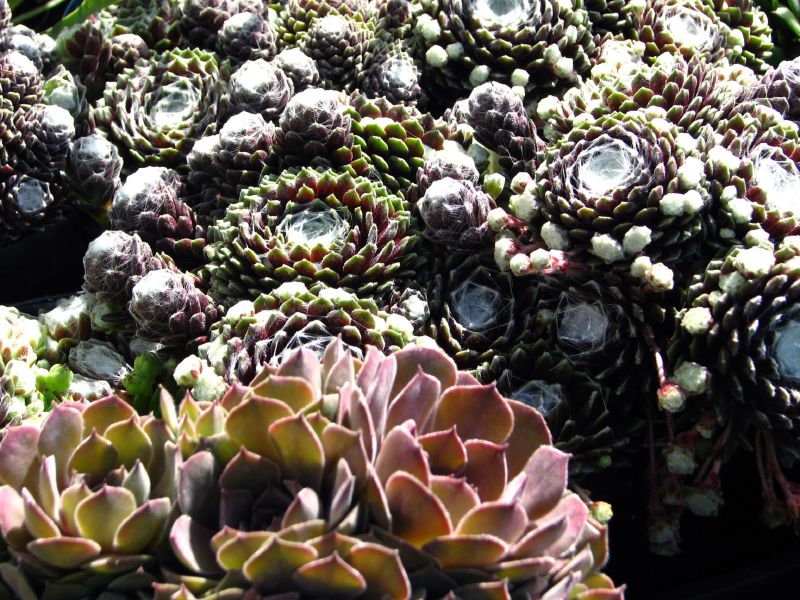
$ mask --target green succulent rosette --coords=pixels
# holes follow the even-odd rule
[[[376,169],[383,184],[394,193],[404,193],[416,179],[416,173],[433,151],[442,150],[451,133],[445,123],[415,109],[399,104],[393,104],[384,98],[371,99],[361,94],[354,94],[350,99],[348,109],[344,112],[350,117],[354,143],[361,147],[363,155],[367,157],[372,169]]]
[[[204,135],[213,133],[216,125],[217,108],[226,75],[220,68],[214,55],[202,50],[169,50],[139,61],[132,69],[127,69],[113,81],[108,83],[94,111],[97,127],[119,147],[130,166],[165,166],[184,172],[188,170],[186,158],[195,142]]]
[[[352,177],[349,173],[330,169],[306,169],[286,169],[278,176],[265,176],[259,185],[243,192],[241,202],[229,208],[226,216],[209,228],[210,243],[206,251],[209,262],[205,267],[212,294],[227,306],[239,299],[253,299],[263,292],[268,292],[284,282],[297,281],[308,284],[318,282],[352,291],[362,296],[379,296],[389,290],[397,279],[411,276],[418,260],[414,250],[418,235],[405,202],[381,184],[363,177]]]

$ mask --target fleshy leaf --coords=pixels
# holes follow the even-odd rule
[[[452,359],[439,349],[422,346],[409,346],[393,354],[397,364],[397,373],[390,397],[396,397],[399,393],[415,376],[420,368],[426,373],[439,380],[441,390],[445,390],[455,385],[457,377],[457,368]]]
[[[76,569],[101,554],[101,546],[94,541],[89,539],[69,537],[56,537],[52,538],[34,540],[28,544],[27,549],[32,555],[47,565],[62,569]]]
[[[526,534],[514,547],[510,553],[513,557],[522,559],[541,556],[545,555],[551,546],[559,539],[563,536],[568,524],[566,516],[562,516],[538,527]]]
[[[272,460],[277,458],[276,450],[272,444],[270,438],[266,433],[271,424],[281,419],[292,415],[291,409],[283,403],[278,401],[256,397],[248,399],[230,412],[226,424],[226,431],[233,441],[249,450]]]
[[[257,454],[242,448],[238,454],[226,465],[219,479],[219,488],[226,490],[249,490],[255,498],[268,486],[276,484],[280,481],[280,471],[275,463]]]
[[[457,434],[455,427],[443,431],[439,431],[421,436],[417,439],[428,456],[431,473],[443,475],[460,471],[467,461],[467,455],[466,448]]]
[[[317,395],[308,381],[299,377],[294,377],[273,375],[266,380],[253,390],[257,396],[281,401],[291,408],[295,412],[299,412],[314,402]]]
[[[24,502],[24,514],[25,524],[28,530],[34,538],[51,538],[60,536],[60,532],[56,524],[37,503],[26,487],[22,489],[22,498]]]
[[[441,390],[441,382],[436,378],[427,374],[420,368],[414,376],[392,401],[389,407],[385,426],[388,430],[410,419],[414,420],[421,432],[423,430],[433,407],[439,398]]]
[[[178,490],[178,503],[183,514],[186,514],[202,523],[212,523],[218,518],[219,502],[219,487],[217,483],[219,475],[219,468],[216,460],[210,452],[199,452],[186,460],[180,467],[180,472]]]
[[[514,426],[511,434],[506,441],[508,447],[506,451],[506,458],[508,469],[508,476],[510,480],[521,472],[534,452],[541,446],[551,444],[551,436],[543,416],[537,411],[524,403],[513,400],[507,400],[514,416]]]
[[[424,545],[423,550],[429,553],[439,561],[444,569],[467,568],[479,568],[491,565],[501,560],[507,550],[507,546],[499,539],[489,535],[451,535],[437,538]]]
[[[290,354],[281,364],[276,375],[301,378],[310,384],[310,387],[313,393],[313,400],[317,401],[322,385],[320,364],[316,355],[311,351],[305,348],[302,348]]]
[[[30,538],[25,525],[25,506],[22,497],[11,486],[2,486],[0,489],[0,506],[2,506],[2,510],[0,510],[0,532],[5,540],[14,548],[21,548]]]
[[[386,496],[392,520],[391,529],[392,533],[398,537],[417,547],[421,547],[427,542],[438,537],[447,535],[452,532],[452,525],[441,501],[435,496],[414,477],[406,473],[400,472],[389,478],[386,487]]]
[[[20,425],[7,430],[0,444],[0,480],[18,491],[27,483],[32,474],[32,470],[38,465],[39,451],[38,453],[39,428],[34,426]]]
[[[76,510],[81,501],[89,497],[93,493],[84,480],[82,482],[74,484],[63,491],[61,495],[62,513],[62,532],[70,536],[79,536],[78,526],[75,515]]]
[[[482,501],[492,501],[500,498],[506,485],[507,469],[505,459],[505,445],[500,445],[480,440],[471,440],[465,443],[468,458],[467,467],[464,474],[468,482],[476,488]]]
[[[286,475],[304,485],[319,489],[322,478],[325,461],[322,445],[303,415],[297,415],[282,419],[272,424],[269,428],[269,433],[277,449]]]
[[[248,559],[256,553],[270,539],[276,534],[265,531],[257,531],[255,532],[239,532],[231,539],[227,541],[221,546],[217,552],[217,560],[222,567],[227,570],[241,570]]]
[[[82,537],[96,541],[102,548],[104,552],[111,552],[113,548],[114,537],[119,525],[137,509],[134,495],[127,489],[103,485],[97,492],[80,502],[76,508],[75,517],[79,533]]]
[[[88,435],[91,431],[96,430],[98,434],[103,435],[108,427],[115,423],[125,421],[136,416],[136,412],[132,406],[117,396],[113,395],[90,403],[83,412],[84,431],[84,435]]]
[[[80,411],[73,407],[61,404],[54,407],[43,423],[38,442],[39,453],[43,456],[54,455],[56,460],[58,483],[62,486],[66,485],[68,477],[68,464],[70,456],[80,443],[83,436],[83,423]]]
[[[282,523],[282,529],[296,524],[306,522],[321,517],[321,506],[319,497],[313,489],[309,488],[304,488],[297,493],[294,499],[285,512]]]
[[[429,485],[430,473],[425,454],[422,447],[405,426],[399,426],[392,429],[384,439],[375,464],[375,468],[380,481],[385,484],[389,477],[395,473],[401,471],[405,472],[415,477],[425,486]],[[413,422],[408,423],[413,427]]]
[[[314,548],[306,544],[285,540],[278,537],[273,537],[245,563],[243,571],[248,580],[263,590],[280,589],[283,585],[293,574],[300,567],[317,559],[317,553]]]
[[[210,575],[218,573],[220,569],[216,561],[211,545],[214,532],[193,521],[188,515],[180,515],[172,526],[169,537],[171,546],[177,557],[184,566],[196,575]]]
[[[572,546],[578,539],[585,526],[589,516],[589,512],[588,508],[581,498],[575,494],[571,494],[561,499],[557,506],[540,520],[547,523],[552,519],[557,519],[565,515],[568,520],[566,529],[558,539],[548,550],[548,555],[558,556]]]
[[[513,544],[522,536],[528,523],[527,516],[521,506],[517,503],[491,502],[476,507],[464,516],[458,524],[455,533],[459,535],[474,535],[487,534],[501,539],[508,544]]]
[[[112,424],[106,429],[104,437],[112,444],[117,451],[120,462],[128,468],[132,467],[137,460],[148,465],[153,453],[152,443],[145,432],[139,425],[137,417],[133,416],[128,420]]]
[[[113,445],[94,430],[74,451],[69,462],[69,468],[92,477],[101,477],[119,465],[118,454]]]
[[[170,501],[166,498],[152,499],[141,506],[137,510],[121,523],[114,536],[113,546],[116,553],[135,554],[144,551],[153,544],[166,525],[171,507]]]
[[[397,550],[369,543],[362,543],[352,548],[346,560],[359,572],[366,582],[370,597],[397,600],[405,600],[411,596],[411,586]]]
[[[493,384],[485,386],[459,386],[448,389],[442,394],[434,416],[433,430],[440,431],[456,426],[459,437],[465,441],[476,439],[484,440],[499,444],[505,442],[512,430],[514,422],[512,410]]]
[[[568,455],[551,446],[541,446],[533,455],[528,462],[523,471],[527,476],[525,486],[520,501],[525,508],[529,517],[533,520],[549,512],[556,506],[566,490],[568,470]]]
[[[311,597],[326,598],[333,600],[351,600],[361,595],[367,588],[367,584],[363,576],[354,568],[341,559],[337,552],[327,557],[305,564],[296,571],[293,578],[300,590]]]

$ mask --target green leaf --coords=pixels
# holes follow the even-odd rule
[[[792,33],[795,37],[800,38],[800,23],[792,12],[786,6],[782,6],[775,9],[774,13]]]
[[[78,8],[63,18],[45,32],[52,36],[56,37],[63,29],[85,21],[89,16],[117,2],[117,0],[84,0]]]

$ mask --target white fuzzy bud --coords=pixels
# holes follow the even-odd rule
[[[536,110],[537,114],[540,118],[545,120],[551,118],[558,110],[560,103],[556,96],[549,96],[544,98],[537,103]]]
[[[764,230],[760,228],[748,231],[744,238],[745,244],[750,247],[754,247],[755,246],[766,250],[772,253],[774,247],[770,239],[769,234]]]
[[[446,50],[447,54],[450,59],[457,59],[464,55],[464,49],[463,45],[459,42],[455,42],[447,45]]]
[[[728,202],[726,207],[734,221],[738,224],[750,223],[753,215],[753,206],[751,202],[745,198],[738,197],[732,199]]]
[[[676,383],[687,392],[692,395],[703,393],[706,390],[710,376],[708,370],[703,366],[694,362],[688,361],[681,364],[676,370],[674,374]]]
[[[705,205],[704,199],[696,189],[688,190],[684,195],[684,210],[686,214],[693,215],[702,210]]]
[[[730,273],[721,275],[719,281],[719,288],[727,294],[736,295],[747,280],[737,271]]]
[[[3,374],[8,380],[13,391],[13,395],[20,396],[27,396],[36,391],[36,375],[35,368],[30,366],[25,362],[21,360],[12,360],[7,363]]]
[[[441,34],[441,28],[437,21],[436,21],[427,14],[421,14],[417,21],[416,30],[428,44],[432,44],[438,40]]]
[[[514,254],[514,250],[516,246],[515,242],[511,239],[507,238],[502,238],[495,241],[494,254],[494,258],[497,265],[502,271],[508,271],[510,268],[510,263],[511,259]]]
[[[645,109],[644,112],[646,118],[651,121],[657,119],[662,120],[666,119],[667,114],[666,110],[662,107],[653,105],[655,106],[650,106]]]
[[[622,245],[609,234],[595,234],[591,240],[592,247],[591,252],[607,263],[611,263],[624,259],[624,253]]]
[[[537,272],[540,272],[549,268],[552,264],[552,255],[546,250],[541,248],[533,251],[530,255],[530,262],[531,268]]]
[[[491,72],[490,68],[486,65],[478,65],[471,70],[469,77],[469,81],[472,86],[476,87],[487,81]]]
[[[414,334],[414,328],[412,323],[405,317],[401,315],[393,313],[390,313],[386,319],[386,324],[388,328],[401,334],[406,339],[412,338]]]
[[[553,250],[566,250],[569,246],[569,240],[564,229],[553,223],[549,222],[541,226],[540,235],[548,247]]]
[[[667,216],[678,216],[682,215],[685,209],[685,199],[684,194],[676,193],[668,193],[663,196],[659,202],[659,208],[660,212]]]
[[[528,84],[530,77],[529,73],[525,70],[521,69],[516,69],[511,73],[510,79],[512,86],[520,86],[524,87]]]
[[[684,501],[691,512],[699,516],[708,517],[713,517],[719,515],[719,508],[722,503],[722,499],[719,494],[707,489],[689,488],[684,495]],[[738,30],[733,30],[735,31],[741,34]]]
[[[562,79],[567,78],[573,73],[573,69],[574,67],[572,58],[562,57],[557,61],[553,67],[553,72],[557,77]]]
[[[516,174],[512,179],[510,183],[510,188],[513,193],[517,194],[521,194],[527,187],[529,185],[533,183],[533,178],[526,172],[523,171]]]
[[[623,240],[623,249],[628,254],[636,254],[642,251],[651,241],[651,228],[644,226],[633,226],[625,233]]]
[[[502,208],[498,207],[489,212],[487,216],[487,221],[489,225],[493,231],[498,232],[502,230],[505,226],[507,214]]]
[[[754,247],[741,250],[734,259],[734,266],[743,276],[750,277],[762,277],[768,274],[775,263],[775,259],[773,253],[766,249],[759,247]]]
[[[678,170],[678,178],[682,189],[687,190],[695,188],[700,184],[704,176],[705,168],[704,163],[700,160],[694,157],[688,157]]]
[[[649,284],[655,289],[659,291],[664,291],[672,289],[674,284],[674,274],[672,270],[663,263],[656,263],[646,272],[645,276]]]
[[[448,62],[448,55],[445,49],[438,45],[433,45],[427,51],[425,57],[427,64],[434,68],[441,68]]]
[[[521,253],[514,256],[510,261],[510,271],[516,276],[523,276],[529,274],[531,265],[529,257],[526,255]]]
[[[228,387],[224,379],[215,373],[212,369],[208,368],[201,371],[197,380],[192,390],[192,395],[196,400],[206,402],[213,402],[220,399],[225,393]]]
[[[243,300],[232,305],[226,312],[225,317],[228,320],[237,321],[243,318],[251,317],[255,315],[255,307],[253,301]]]
[[[722,146],[716,145],[709,150],[708,157],[713,163],[723,166],[733,172],[737,171],[741,163],[740,159],[735,156],[731,151]]]
[[[682,410],[685,405],[686,400],[686,396],[679,386],[672,384],[668,384],[661,387],[657,392],[657,401],[660,409],[669,412],[674,413]]]
[[[173,375],[174,379],[178,385],[186,388],[190,388],[194,387],[203,368],[203,363],[199,356],[194,355],[190,355],[178,364],[174,371]]]
[[[698,140],[688,133],[683,132],[676,135],[676,145],[681,149],[688,153],[697,150],[698,144]]]
[[[646,256],[636,257],[631,266],[631,275],[635,277],[640,279],[644,279],[647,272],[651,269],[652,265],[650,258]]]
[[[687,310],[682,319],[682,326],[690,335],[698,335],[706,333],[713,322],[713,318],[710,310],[706,307],[697,307]]]
[[[550,45],[544,50],[543,56],[544,62],[548,65],[555,65],[558,60],[562,57],[561,51],[557,45]]]
[[[532,193],[522,193],[511,197],[509,201],[509,206],[516,217],[526,222],[531,222],[537,217],[540,212],[541,207],[539,202]]]
[[[692,451],[683,447],[676,446],[669,449],[666,453],[666,461],[669,471],[675,474],[682,475],[690,475],[697,467],[694,454]]]

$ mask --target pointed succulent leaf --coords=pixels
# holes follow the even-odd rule
[[[489,502],[474,508],[463,517],[457,525],[455,533],[459,535],[476,535],[487,534],[499,538],[509,545],[515,542],[524,534],[528,521],[527,516],[521,506],[517,503],[497,502]]]
[[[386,495],[392,520],[391,529],[392,533],[398,537],[417,547],[421,547],[430,540],[450,534],[452,530],[452,525],[442,502],[415,478],[407,473],[400,472],[393,475],[388,481],[386,487]]]
[[[58,482],[62,486],[66,485],[68,477],[68,465],[70,456],[80,443],[83,437],[83,423],[81,412],[75,408],[63,404],[59,404],[53,408],[42,425],[38,443],[39,453],[43,456],[53,455],[56,461]]]
[[[194,574],[199,575],[212,575],[218,573],[220,569],[211,546],[211,542],[214,532],[197,523],[190,517],[186,515],[181,515],[176,520],[171,529],[169,537],[170,544],[176,556],[182,564]]]
[[[568,460],[568,455],[551,446],[541,446],[531,457],[523,472],[527,477],[524,489],[520,501],[527,511],[529,518],[535,519],[553,510],[566,491]]]
[[[0,481],[18,490],[22,488],[33,474],[39,462],[38,443],[40,429],[34,426],[22,425],[9,429],[0,443]]]
[[[203,451],[188,458],[180,467],[180,472],[178,488],[178,503],[183,513],[202,523],[214,523],[217,519],[219,503],[219,489],[218,485],[219,471],[219,465],[211,452]]]
[[[585,503],[580,497],[575,494],[569,494],[563,498],[553,510],[542,518],[542,522],[547,522],[551,519],[558,519],[563,516],[567,516],[567,526],[561,537],[548,548],[548,555],[557,556],[569,549],[576,542],[583,531],[589,516],[589,510]]]
[[[245,563],[243,571],[248,580],[262,590],[279,589],[291,576],[297,569],[317,559],[318,555],[316,550],[307,544],[286,540],[276,536],[271,539]]]
[[[514,426],[510,436],[506,441],[507,446],[506,455],[509,477],[511,479],[521,472],[534,452],[541,446],[547,446],[551,444],[551,436],[544,418],[539,412],[524,403],[508,399],[506,400],[512,411],[514,418]]]
[[[166,498],[158,498],[146,502],[121,523],[114,536],[113,545],[114,553],[133,554],[144,552],[156,542],[166,526],[171,508],[171,502]]]
[[[381,482],[385,484],[391,475],[397,472],[405,472],[415,477],[425,486],[429,485],[430,471],[425,452],[419,442],[409,430],[413,425],[413,421],[392,429],[384,439],[375,464],[376,471]]]
[[[119,465],[119,455],[112,444],[93,430],[91,434],[83,440],[70,457],[69,468],[91,477],[101,477]]]
[[[114,537],[120,524],[136,510],[136,502],[132,493],[124,488],[117,488],[103,485],[100,489],[77,505],[75,513],[75,517],[79,533],[82,537],[96,541],[105,552],[111,552],[113,548]]]
[[[482,501],[498,500],[506,489],[507,469],[505,458],[505,445],[500,445],[482,440],[468,440],[465,445],[467,452],[467,465],[464,475],[469,483],[475,487]]]
[[[430,489],[442,503],[446,509],[452,523],[459,523],[467,513],[480,504],[480,499],[474,488],[463,479],[450,476],[435,476],[431,478]]]
[[[439,379],[427,374],[419,367],[417,372],[399,392],[397,396],[393,399],[389,407],[385,425],[386,431],[410,419],[414,420],[420,430],[424,428],[431,410],[440,396],[441,386]]]
[[[24,502],[24,518],[27,529],[34,538],[51,538],[60,536],[60,532],[57,525],[37,503],[27,488],[23,488],[21,496]]]
[[[237,454],[225,467],[219,479],[219,487],[224,490],[249,490],[254,498],[269,486],[278,484],[280,480],[280,470],[275,463],[261,456],[243,448]]]
[[[84,435],[88,435],[92,430],[96,430],[98,434],[103,435],[108,427],[112,424],[127,420],[137,415],[132,406],[117,396],[113,395],[93,402],[83,411],[84,431]]]
[[[421,436],[417,438],[427,456],[431,472],[437,474],[446,474],[460,471],[467,461],[467,454],[466,447],[460,439],[454,426],[448,430],[435,432]]]
[[[320,518],[321,516],[321,503],[318,495],[312,488],[302,488],[297,494],[289,506],[284,514],[282,522],[282,528]]]
[[[304,379],[298,377],[273,375],[261,383],[253,391],[257,396],[281,401],[291,408],[294,412],[300,412],[305,408],[314,402],[317,395],[309,382]]]
[[[279,401],[254,397],[245,401],[231,411],[226,422],[226,431],[232,440],[250,451],[273,460],[278,457],[269,435],[264,435],[271,424],[282,418],[291,416],[292,412],[287,405]]]
[[[496,443],[503,443],[512,431],[514,420],[512,411],[494,385],[485,386],[455,386],[444,391],[435,412],[433,430],[440,431],[456,425],[460,439],[465,440],[478,439]],[[475,418],[478,414],[482,418]]]
[[[393,354],[397,364],[397,373],[391,394],[394,398],[415,376],[420,368],[426,373],[438,379],[441,386],[441,390],[445,390],[455,385],[457,377],[457,368],[452,359],[442,352],[436,349],[423,346],[409,346]]]
[[[451,535],[436,538],[423,546],[423,550],[429,553],[441,564],[444,569],[479,568],[496,563],[504,556],[508,548],[501,539],[488,535]]]
[[[347,560],[365,580],[371,596],[378,598],[387,598],[393,600],[403,600],[411,596],[411,585],[400,558],[399,551],[375,544],[361,543],[351,549]]]
[[[511,556],[521,559],[541,556],[545,554],[551,546],[565,534],[568,524],[568,520],[566,516],[561,517],[545,523],[529,532],[521,539],[518,541],[511,551]]]
[[[93,493],[84,480],[79,483],[74,484],[63,491],[61,495],[62,515],[62,533],[72,536],[78,536],[79,532],[76,517],[76,510],[81,501],[89,497]]]
[[[235,536],[228,540],[220,546],[217,552],[216,558],[221,567],[229,571],[236,570],[242,570],[246,561],[268,542],[276,533],[264,531],[255,531],[253,532],[236,532]]]
[[[270,437],[278,451],[285,475],[303,484],[318,490],[321,483],[325,462],[324,454],[321,442],[303,415],[295,415],[278,420],[269,427]]]
[[[366,580],[357,570],[342,560],[339,554],[335,552],[330,556],[305,564],[296,571],[293,578],[301,592],[312,597],[322,597],[334,600],[351,600],[361,595],[367,588]]]
[[[137,416],[135,415],[127,420],[114,423],[107,428],[104,436],[116,449],[121,463],[128,468],[132,467],[137,460],[148,465],[153,453],[152,442],[139,424]]]
[[[316,354],[305,348],[301,348],[288,356],[281,364],[276,375],[287,377],[295,377],[303,379],[309,384],[314,396],[313,400],[316,401],[322,387],[321,370],[320,364]]]
[[[5,485],[0,488],[0,504],[3,508],[0,512],[0,532],[9,545],[13,548],[21,548],[30,540],[30,536],[25,525],[25,503],[19,493],[10,486]]]
[[[33,556],[47,565],[62,569],[75,569],[100,555],[102,549],[98,543],[90,539],[70,537],[52,537],[54,538],[38,539],[28,543],[27,549]]]
[[[122,482],[121,486],[133,493],[137,506],[144,504],[150,497],[151,487],[151,483],[149,475],[141,462],[137,460],[134,464],[133,468],[126,474]]]

